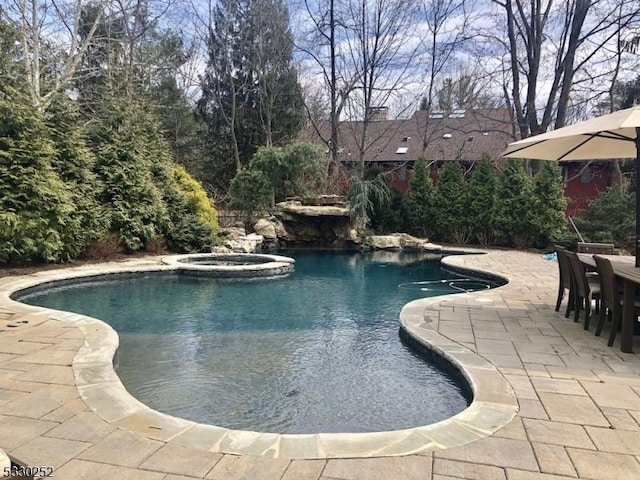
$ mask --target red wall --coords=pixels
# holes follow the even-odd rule
[[[564,168],[566,169],[564,179],[570,179],[565,188],[565,196],[569,198],[569,204],[567,211],[567,216],[578,216],[579,210],[587,208],[589,201],[594,199],[611,185],[611,175],[609,169],[603,165],[599,164],[591,164],[589,171],[581,177],[579,173],[584,163],[578,164],[567,164]]]

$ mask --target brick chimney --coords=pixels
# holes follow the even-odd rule
[[[388,119],[388,107],[384,106],[373,106],[369,108],[369,114],[368,116],[371,121],[380,121]]]

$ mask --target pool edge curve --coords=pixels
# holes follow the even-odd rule
[[[279,434],[236,430],[198,423],[158,412],[145,405],[127,392],[113,368],[113,359],[119,344],[118,336],[114,329],[101,320],[83,315],[27,305],[12,299],[12,295],[29,288],[57,281],[122,273],[174,271],[181,267],[174,265],[155,264],[137,266],[111,264],[52,271],[17,277],[0,286],[0,300],[19,306],[21,311],[72,324],[84,334],[84,342],[73,359],[72,366],[77,389],[84,402],[103,420],[152,439],[214,452],[242,455],[256,455],[273,458],[302,459],[357,458],[407,455],[463,445],[489,436],[509,423],[519,410],[516,396],[508,382],[492,364],[463,345],[449,340],[431,327],[425,313],[429,306],[442,301],[442,296],[415,300],[405,305],[400,312],[401,329],[415,341],[446,359],[467,379],[473,391],[473,401],[465,410],[451,417],[429,425],[391,431],[360,433]],[[482,303],[487,292],[459,294]]]

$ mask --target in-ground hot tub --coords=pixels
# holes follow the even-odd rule
[[[191,274],[202,275],[215,278],[242,278],[280,276],[287,275],[294,271],[295,259],[288,257],[266,254],[218,253],[203,253],[199,254],[176,255],[163,258],[163,263],[177,267],[181,270]]]

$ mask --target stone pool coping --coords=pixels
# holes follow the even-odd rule
[[[0,292],[0,303],[10,306],[17,306],[25,313],[55,319],[77,327],[84,334],[84,344],[77,352],[72,363],[76,386],[81,397],[96,414],[107,422],[150,438],[197,449],[223,453],[293,459],[314,459],[393,456],[405,455],[460,446],[489,436],[509,423],[518,412],[518,404],[512,388],[495,366],[468,348],[448,339],[431,328],[425,313],[429,305],[441,302],[443,296],[417,300],[406,305],[399,314],[403,330],[420,344],[447,359],[463,374],[472,387],[474,398],[470,406],[455,416],[430,425],[394,431],[366,433],[326,433],[302,435],[264,433],[234,430],[189,421],[155,411],[137,400],[128,393],[114,371],[112,361],[118,346],[118,335],[112,328],[101,320],[78,314],[25,305],[9,298],[15,293],[35,286],[63,280],[102,276],[116,273],[129,274],[171,271],[178,269],[174,264],[134,266],[109,264],[63,270],[41,272],[27,277],[18,277],[4,284]],[[460,294],[480,303],[486,302],[489,290],[472,294]]]

